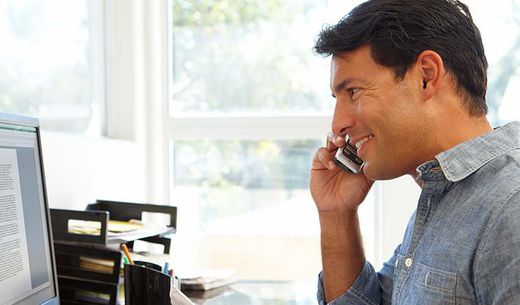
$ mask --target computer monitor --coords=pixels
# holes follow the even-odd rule
[[[41,151],[39,124],[37,119],[0,113],[0,293],[0,305],[52,305],[59,304],[57,280],[49,212],[46,193]]]

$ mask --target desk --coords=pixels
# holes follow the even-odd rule
[[[316,296],[317,286],[317,281],[240,281],[230,286],[207,291],[186,291],[185,293],[196,305],[315,305],[317,302]]]

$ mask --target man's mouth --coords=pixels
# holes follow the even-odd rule
[[[373,135],[369,135],[369,136],[363,138],[359,140],[355,143],[354,144],[355,147],[358,151],[360,147],[367,142],[373,138],[375,137]]]

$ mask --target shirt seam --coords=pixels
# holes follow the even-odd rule
[[[477,249],[475,256],[475,259],[473,265],[473,270],[476,270],[477,264],[479,260],[480,255],[482,254],[483,248],[487,245],[488,241],[488,237],[490,233],[495,227],[498,221],[498,217],[510,202],[508,201],[514,196],[520,194],[520,186],[517,186],[500,204],[500,208],[496,210],[496,212],[491,216],[492,218],[490,222],[491,224],[483,234],[482,242]],[[482,299],[479,293],[476,293],[477,300],[479,304],[482,304]],[[477,284],[477,278],[474,272],[474,277],[475,287]]]
[[[354,287],[353,286],[350,290],[351,294],[360,300],[363,304],[370,305],[378,305],[374,303],[369,299],[361,292],[359,291]]]

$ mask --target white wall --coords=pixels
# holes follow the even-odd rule
[[[87,203],[91,203],[98,199],[145,202],[145,182],[142,158],[140,158],[137,145],[133,142],[101,138],[90,138],[86,136],[52,132],[44,132],[42,136],[42,148],[49,203],[51,208],[84,209]]]
[[[146,167],[145,163],[151,163],[149,155],[155,151],[155,147],[151,147],[150,135],[154,135],[149,126],[155,121],[148,119],[149,108],[159,102],[146,94],[146,84],[151,81],[142,73],[145,68],[142,49],[147,43],[141,29],[142,25],[141,18],[144,0],[135,1],[115,0],[103,3],[104,12],[105,46],[104,60],[105,64],[103,71],[106,82],[106,131],[108,138],[94,138],[83,135],[52,132],[42,133],[42,145],[48,195],[50,206],[55,208],[84,209],[86,204],[101,199],[137,202],[151,202],[157,198],[150,193],[153,186],[163,186],[159,183],[155,183],[156,174],[150,170],[150,166]]]

